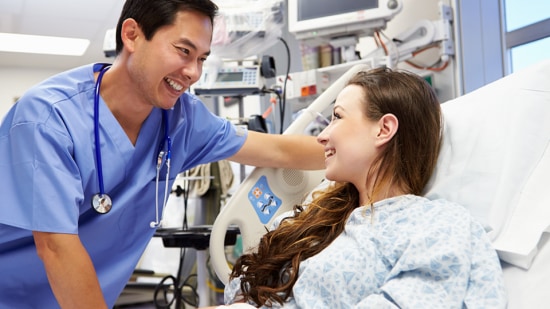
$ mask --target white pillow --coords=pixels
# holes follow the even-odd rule
[[[510,75],[463,96],[441,104],[445,119],[444,140],[436,169],[424,194],[429,198],[445,198],[459,203],[468,208],[474,216],[484,224],[502,260],[528,270],[537,251],[537,245],[542,235],[550,226],[550,59],[534,66]]]

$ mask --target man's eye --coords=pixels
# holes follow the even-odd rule
[[[188,55],[190,53],[189,49],[181,47],[178,49],[185,54]]]

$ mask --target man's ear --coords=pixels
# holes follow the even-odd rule
[[[392,114],[388,113],[381,117],[378,122],[378,133],[376,137],[375,146],[382,146],[389,142],[397,132],[399,124],[396,116]]]
[[[129,18],[124,20],[122,24],[121,31],[121,38],[124,45],[128,51],[133,52],[135,48],[136,40],[139,36],[141,32],[141,30],[137,22],[133,18]]]

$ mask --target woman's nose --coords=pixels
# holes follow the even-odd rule
[[[328,127],[327,127],[318,134],[317,138],[317,142],[323,145],[325,145],[326,144],[328,140],[328,136],[327,131]]]

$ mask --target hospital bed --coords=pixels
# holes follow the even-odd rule
[[[550,182],[550,59],[503,78],[470,93],[441,104],[445,119],[444,140],[436,169],[425,191],[425,195],[430,198],[444,198],[463,204],[485,226],[501,259],[508,296],[508,308],[550,308],[550,296],[546,295],[550,289],[550,224]],[[230,270],[226,260],[223,242],[225,231],[231,226],[238,226],[242,235],[244,250],[253,249],[266,228],[271,226],[273,219],[299,202],[323,180],[324,171],[304,171],[263,168],[256,168],[247,177],[218,216],[214,224],[210,240],[210,250],[213,267],[222,282],[227,283]],[[347,79],[356,72],[368,68],[360,65],[350,69],[315,101],[306,110],[284,133],[300,133],[333,101]]]

